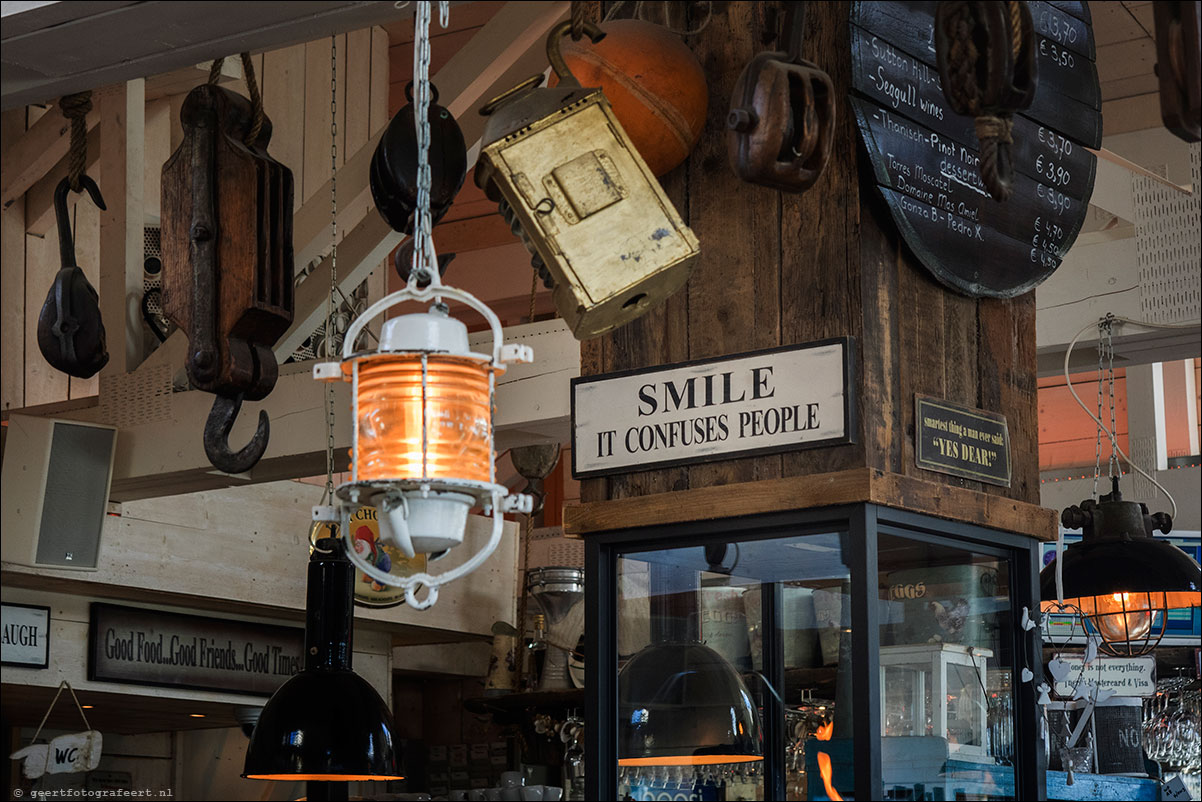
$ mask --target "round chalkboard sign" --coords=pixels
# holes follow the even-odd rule
[[[971,297],[1013,297],[1034,288],[1057,268],[1082,228],[1094,182],[1096,161],[1091,150],[1101,142],[1100,94],[1089,11],[1086,2],[1027,2],[1033,20],[1038,82],[1031,106],[1013,117],[1013,195],[1004,202],[993,201],[980,178],[973,118],[954,113],[943,94],[936,62],[934,38],[936,2],[853,2],[851,15],[852,107],[880,191],[907,245],[938,281]]]

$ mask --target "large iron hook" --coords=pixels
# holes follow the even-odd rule
[[[67,207],[67,195],[70,190],[70,177],[64,177],[57,186],[54,195],[54,205],[59,239],[61,267],[76,266],[74,243],[70,217]],[[81,193],[86,191],[96,206],[103,211],[107,208],[98,186],[94,180],[85,174],[80,176]]]
[[[214,466],[227,473],[243,473],[254,467],[265,452],[268,442],[270,430],[269,419],[266,411],[260,410],[257,430],[247,445],[235,453],[230,450],[228,437],[242,405],[243,393],[231,397],[217,395],[205,426],[204,441],[206,455]]]

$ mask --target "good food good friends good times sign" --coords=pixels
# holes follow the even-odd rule
[[[826,341],[643,370],[576,379],[572,383],[573,475],[577,478],[851,442],[855,424],[849,391],[854,340],[842,338]]]

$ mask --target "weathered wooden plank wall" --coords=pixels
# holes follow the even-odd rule
[[[935,281],[903,245],[874,187],[846,97],[851,83],[847,2],[810,4],[804,55],[829,73],[840,101],[833,156],[822,179],[801,197],[741,183],[727,166],[725,120],[733,84],[744,65],[760,50],[783,48],[774,40],[782,3],[733,3],[700,34],[685,38],[703,64],[709,81],[710,107],[701,141],[685,164],[663,178],[664,186],[702,243],[702,256],[687,287],[659,308],[624,328],[582,344],[582,376],[849,335],[856,337],[858,430],[855,444],[681,468],[638,472],[582,481],[581,501],[600,501],[669,491],[867,467],[1038,504],[1034,292],[1010,301],[976,300],[953,294]],[[914,394],[930,395],[1005,414],[1010,425],[1013,481],[1008,489],[919,470],[914,461]]]

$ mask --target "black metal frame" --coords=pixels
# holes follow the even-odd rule
[[[47,669],[49,664],[50,639],[52,626],[51,610],[49,606],[4,602],[3,607],[21,608],[44,611],[46,615],[46,635],[44,639],[42,660],[40,664],[18,661],[0,660],[1,665],[40,670]]]
[[[1012,676],[1015,710],[1015,799],[1045,798],[1045,764],[1038,723],[1035,682],[1022,682],[1022,670],[1028,667],[1038,675],[1041,647],[1038,628],[1025,632],[1018,623],[1023,606],[1038,611],[1039,547],[1029,537],[867,503],[826,508],[609,531],[586,538],[586,686],[589,690],[586,708],[590,745],[586,757],[586,794],[588,799],[617,799],[617,556],[666,548],[750,541],[821,532],[848,532],[845,561],[851,573],[852,683],[857,692],[854,708],[855,799],[883,799],[880,746],[881,716],[880,703],[878,593],[876,586],[878,533],[987,553],[1008,562],[1013,613]],[[779,760],[784,753],[783,703],[768,692],[765,696],[765,799],[784,800],[784,772]],[[778,658],[764,661],[764,679],[779,688],[784,655],[778,615],[780,587],[767,582],[763,587],[763,649]]]

